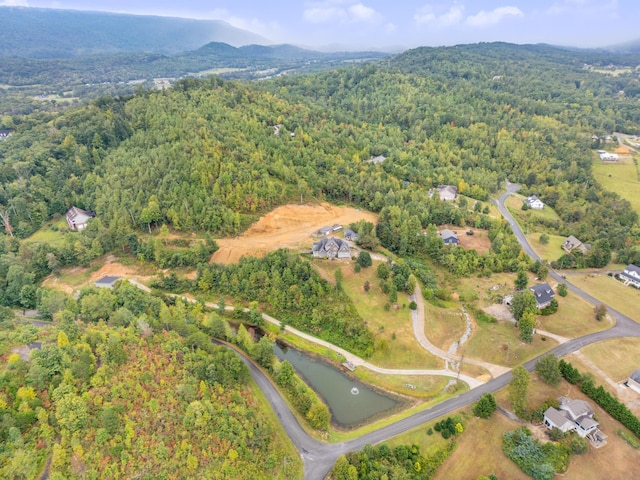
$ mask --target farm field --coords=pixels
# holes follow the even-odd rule
[[[309,251],[313,242],[312,233],[324,226],[339,224],[344,226],[362,219],[376,223],[378,218],[372,213],[354,208],[334,206],[327,203],[323,203],[319,205],[287,205],[279,207],[265,215],[239,237],[215,239],[220,248],[213,255],[210,261],[220,263],[237,263],[242,256],[249,256],[262,257],[267,253],[281,248],[287,248],[300,251]]]
[[[592,168],[593,174],[597,181],[600,182],[605,189],[616,193],[629,202],[636,212],[640,213],[640,182],[638,176],[638,169],[634,164],[632,159],[628,157],[621,157],[617,163],[605,163],[598,159],[593,162]]]

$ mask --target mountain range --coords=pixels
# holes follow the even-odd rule
[[[38,59],[69,58],[87,55],[138,52],[170,54],[197,49],[210,42],[222,42],[236,46],[252,44],[270,44],[269,40],[251,32],[236,28],[223,21],[120,14],[79,11],[14,7],[0,7],[0,57],[13,57]]]

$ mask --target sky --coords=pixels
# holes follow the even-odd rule
[[[289,43],[314,48],[381,49],[397,49],[421,46],[435,46],[494,41],[503,41],[520,44],[539,43],[580,47],[594,47],[607,46],[640,38],[638,23],[640,8],[637,0],[316,0],[40,0],[0,0],[0,5],[85,10],[223,20],[237,27],[257,33],[275,43]]]

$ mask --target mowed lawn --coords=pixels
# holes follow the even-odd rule
[[[453,343],[461,339],[467,328],[465,319],[460,308],[441,308],[434,306],[425,301],[425,334],[427,338],[432,344],[441,349],[447,351]]]
[[[635,211],[640,213],[640,181],[638,181],[638,173],[632,159],[622,158],[616,163],[604,163],[599,160],[593,162],[592,168],[593,174],[597,181],[608,191],[615,192],[623,198],[629,201],[632,207]]]
[[[570,338],[576,338],[594,332],[607,329],[612,327],[613,323],[606,321],[597,321],[595,317],[593,305],[574,294],[570,292],[566,297],[556,296],[559,306],[558,311],[552,315],[546,316],[539,315],[536,317],[538,328],[555,334]]]
[[[566,238],[562,236],[548,234],[549,240],[547,244],[543,244],[540,240],[541,232],[527,234],[526,237],[529,243],[533,249],[543,260],[552,261],[558,260],[565,252],[561,247]]]
[[[640,290],[624,285],[614,278],[604,274],[590,274],[586,273],[568,276],[567,280],[579,288],[583,290],[604,303],[612,307],[640,323]]]
[[[617,382],[621,381],[628,377],[632,372],[640,367],[640,338],[616,338],[602,341],[582,348],[581,352],[612,379]]]
[[[546,205],[542,210],[536,210],[532,209],[526,210],[522,210],[523,202],[528,197],[518,194],[512,194],[506,199],[505,204],[508,209],[517,217],[519,221],[532,219],[530,220],[540,219],[546,221],[561,222],[560,218],[556,212],[550,207]]]
[[[66,222],[63,218],[57,221],[50,222],[44,225],[37,231],[26,239],[25,242],[34,243],[44,243],[58,247],[63,245],[67,235],[74,235],[74,233],[70,232]]]
[[[415,338],[412,325],[411,311],[408,306],[409,300],[404,292],[398,292],[398,302],[386,311],[385,306],[389,301],[388,295],[383,294],[376,273],[379,262],[374,262],[372,267],[364,268],[358,273],[354,272],[354,261],[315,260],[311,262],[318,270],[323,277],[330,281],[335,278],[335,272],[339,267],[343,272],[343,289],[349,295],[361,317],[367,322],[369,328],[376,336],[378,348],[369,361],[377,366],[389,368],[420,369],[438,369],[444,367],[442,362],[422,348]],[[370,286],[369,291],[365,291],[364,285],[368,281]],[[386,347],[380,349],[381,344]]]

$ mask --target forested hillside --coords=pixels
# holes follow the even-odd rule
[[[250,32],[236,28],[223,21],[106,13],[85,11],[14,7],[2,6],[0,10],[0,29],[3,33],[0,45],[0,57],[37,58],[68,58],[77,56],[121,52],[146,52],[167,54],[196,49],[212,41],[224,42],[235,45],[262,44],[269,43],[266,39]]]
[[[0,143],[0,205],[16,237],[27,237],[46,220],[75,205],[96,211],[99,220],[92,234],[97,252],[132,248],[136,232],[165,224],[174,229],[208,231],[215,235],[235,235],[247,227],[258,215],[286,202],[315,201],[351,202],[381,214],[387,233],[382,235],[383,244],[402,254],[425,253],[415,236],[430,224],[479,224],[500,231],[500,222],[475,211],[458,208],[428,197],[432,186],[452,183],[465,196],[484,203],[507,179],[524,184],[526,193],[535,193],[559,213],[561,221],[547,227],[562,235],[574,234],[589,242],[605,239],[611,248],[632,254],[638,241],[637,214],[613,192],[605,192],[591,176],[592,135],[615,131],[638,132],[640,98],[635,77],[606,77],[567,60],[567,52],[546,48],[494,44],[409,51],[386,62],[313,75],[292,77],[254,84],[209,79],[180,81],[171,91],[141,92],[133,98],[102,99],[86,107],[60,114],[44,114],[3,119],[17,130],[9,140]],[[499,262],[491,259],[489,269],[513,269],[516,248]],[[494,253],[505,240],[512,239],[508,232],[497,236]],[[387,157],[381,165],[366,161],[374,154]]]

